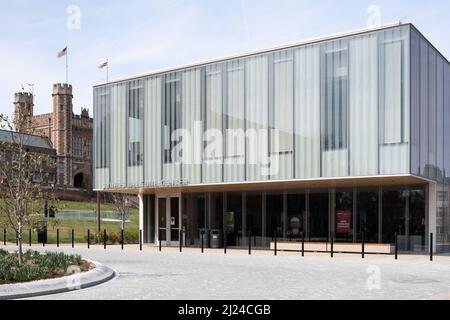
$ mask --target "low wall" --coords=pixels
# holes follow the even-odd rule
[[[55,197],[60,200],[71,201],[96,201],[96,196],[94,192],[81,189],[66,189],[62,190],[55,190],[54,193]]]

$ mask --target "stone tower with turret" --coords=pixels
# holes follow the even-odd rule
[[[73,101],[72,86],[68,84],[55,84],[53,87],[53,101],[52,134],[52,139],[53,145],[57,152],[58,156],[57,172],[58,176],[58,184],[68,186],[73,186],[72,171],[72,131],[73,109]]]
[[[34,110],[34,106],[33,95],[29,93],[20,92],[15,94],[14,105],[14,120],[15,130],[19,132],[28,133],[31,131],[33,114]]]

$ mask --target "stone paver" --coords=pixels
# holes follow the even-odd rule
[[[436,256],[434,262],[430,262],[427,256],[409,256],[401,255],[396,262],[392,256],[368,255],[363,261],[359,255],[336,254],[332,260],[328,254],[308,254],[304,259],[297,253],[293,254],[281,253],[276,257],[271,252],[255,252],[251,257],[246,250],[234,251],[224,256],[223,251],[209,250],[203,255],[196,249],[185,250],[181,255],[176,248],[166,249],[160,254],[156,248],[145,248],[142,253],[135,246],[126,248],[123,252],[117,247],[109,247],[106,251],[98,246],[90,250],[82,249],[60,248],[68,253],[78,253],[89,259],[99,262],[114,269],[118,275],[114,280],[97,287],[64,294],[49,296],[44,299],[102,299],[157,299],[178,300],[191,299],[195,300],[218,299],[232,300],[253,299],[395,299],[450,299],[450,256]]]

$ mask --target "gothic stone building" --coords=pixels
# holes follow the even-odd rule
[[[68,84],[55,84],[52,91],[53,103],[53,112],[48,114],[34,115],[33,110],[34,106],[33,95],[26,93],[16,93],[14,103],[16,115],[18,108],[22,108],[31,118],[33,124],[41,135],[49,138],[52,143],[57,155],[57,186],[63,193],[63,198],[78,197],[83,193],[86,195],[91,193],[93,181],[92,176],[92,150],[93,128],[93,120],[89,115],[89,109],[83,109],[80,115],[73,114],[73,97],[72,86]]]

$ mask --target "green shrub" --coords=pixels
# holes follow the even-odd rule
[[[127,244],[138,244],[139,242],[139,232],[135,231],[125,231],[124,234],[124,243]]]
[[[120,240],[120,239],[118,235],[114,232],[110,232],[107,236],[108,237],[107,240],[108,244],[114,245],[115,244],[121,241]]]
[[[18,254],[0,253],[0,281],[17,282],[24,282],[42,279],[46,278],[50,275],[56,274],[61,275],[66,274],[69,267],[73,265],[82,266],[83,261],[80,255],[66,255],[62,253],[48,253],[43,254],[33,251],[28,251],[23,254],[24,262],[20,268],[18,265]]]

